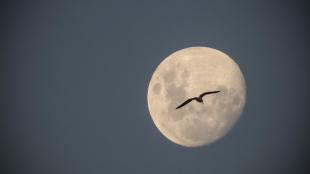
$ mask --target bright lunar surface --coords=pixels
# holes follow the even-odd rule
[[[239,67],[229,56],[218,50],[206,47],[192,47],[180,50],[170,55],[160,63],[153,74],[149,84],[147,97],[149,112],[156,126],[165,137],[177,144],[188,147],[193,147],[202,146],[213,142],[224,136],[233,126],[239,118],[244,108],[246,97],[246,87],[243,75]],[[203,96],[203,104],[194,100],[179,109],[175,108],[185,101],[190,98],[197,97],[201,94],[208,91],[221,91],[218,93]]]

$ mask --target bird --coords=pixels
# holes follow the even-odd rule
[[[202,100],[203,96],[210,94],[212,94],[220,92],[221,91],[208,91],[210,92],[205,92],[200,95],[198,96],[200,97],[196,97],[190,98],[177,107],[175,108],[178,109],[184,106],[194,100],[195,100],[200,103],[203,103],[203,98]]]

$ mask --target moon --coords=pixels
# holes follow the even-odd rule
[[[246,86],[244,77],[237,63],[226,54],[218,50],[207,47],[189,47],[175,52],[162,61],[158,66],[154,72],[149,83],[147,97],[149,112],[154,123],[160,132],[168,139],[177,144],[187,147],[197,147],[206,145],[214,142],[218,140],[228,133],[235,124],[242,113],[246,100]],[[193,97],[197,97],[205,91],[220,91],[219,93],[207,95],[203,97],[203,103],[193,101],[179,109],[175,108],[188,99]]]

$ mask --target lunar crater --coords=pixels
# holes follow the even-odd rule
[[[161,89],[161,84],[157,83],[153,86],[153,92],[158,95],[159,93],[160,95]]]

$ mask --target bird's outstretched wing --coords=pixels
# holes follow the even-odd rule
[[[208,91],[210,92],[205,92],[200,95],[199,98],[202,99],[202,97],[206,95],[220,92],[221,91]]]
[[[191,98],[187,100],[177,107],[176,109],[178,109],[182,107],[190,102],[196,98]]]

